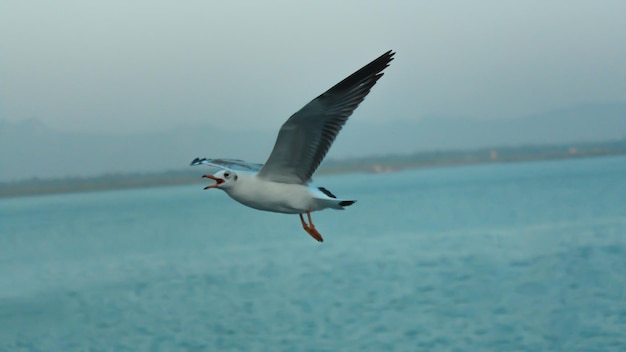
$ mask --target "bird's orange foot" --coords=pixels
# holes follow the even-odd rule
[[[306,212],[309,220],[309,225],[305,222],[303,217],[302,214],[299,214],[302,225],[304,230],[313,238],[319,242],[323,242],[323,238],[319,232],[318,232],[313,224],[310,216],[310,212]]]
[[[319,242],[323,242],[323,238],[319,232],[317,231],[315,227],[311,226],[311,227],[305,229],[309,235]]]

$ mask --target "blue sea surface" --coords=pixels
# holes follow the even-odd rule
[[[313,221],[327,241],[318,244],[302,230],[298,216],[260,212],[240,205],[218,190],[202,191],[202,185],[0,199],[0,351],[626,351],[626,156],[427,169],[385,174],[353,174],[319,177],[315,183],[344,198],[359,200],[344,211],[327,210],[313,214]]]

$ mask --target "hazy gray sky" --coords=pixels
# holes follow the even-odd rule
[[[72,131],[133,131],[166,129],[179,124],[212,124],[219,127],[277,129],[284,120],[311,99],[388,49],[397,50],[397,58],[355,116],[368,121],[418,118],[433,114],[499,118],[512,117],[585,102],[626,101],[626,1],[360,1],[147,1],[56,1],[2,1],[0,16],[0,119],[15,121],[34,117],[56,129]]]

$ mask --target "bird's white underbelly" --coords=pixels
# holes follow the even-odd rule
[[[247,206],[260,210],[284,213],[295,214],[316,210],[314,199],[309,188],[306,185],[278,183],[265,181],[253,177],[231,190],[228,190],[228,194],[235,200]]]

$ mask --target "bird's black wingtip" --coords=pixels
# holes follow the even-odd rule
[[[389,50],[383,54],[380,58],[384,58],[384,57],[388,58],[388,61],[392,61],[393,60],[396,53],[396,52],[392,50]]]
[[[206,161],[206,158],[201,158],[203,159],[197,158],[195,158],[190,164],[190,166],[194,166],[202,164],[203,161]]]

